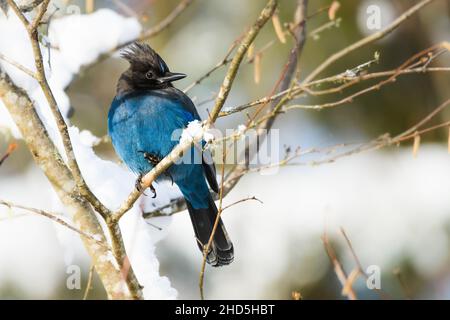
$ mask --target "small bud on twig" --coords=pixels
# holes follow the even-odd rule
[[[332,20],[332,21],[336,19],[336,14],[339,9],[341,5],[340,2],[335,0],[331,5],[328,11],[328,15],[330,20]]]
[[[360,274],[360,272],[359,268],[354,268],[356,269],[353,269],[347,278],[347,279],[342,289],[342,294],[343,296],[347,296],[350,292],[354,283]]]
[[[89,14],[93,12],[94,12],[95,8],[94,0],[85,0],[85,9],[87,14]]]
[[[256,55],[254,61],[254,80],[256,84],[258,84],[260,83],[261,75],[261,54],[259,53],[257,54]]]
[[[417,156],[418,151],[420,146],[420,139],[421,139],[419,134],[418,133],[417,131],[414,137],[413,148],[413,157],[416,158]]]
[[[295,300],[302,300],[302,296],[300,292],[296,291],[293,291],[292,294],[292,299]]]
[[[286,44],[286,39],[279,17],[277,13],[275,13],[272,17],[272,21],[274,28],[276,34],[280,42],[284,44],[285,42]]]
[[[249,61],[253,58],[254,52],[254,47],[255,49],[253,42],[249,47],[247,53],[247,58]]]
[[[449,130],[448,135],[448,152],[450,155],[450,126],[449,128],[448,132]]]
[[[13,152],[17,149],[18,145],[15,143],[10,143],[5,154],[0,158],[0,165],[4,164],[3,163],[11,154]]]

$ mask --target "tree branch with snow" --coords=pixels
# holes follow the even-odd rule
[[[316,14],[307,16],[308,0],[297,0],[292,21],[282,26],[277,15],[278,0],[268,0],[248,29],[235,40],[223,59],[186,88],[186,92],[197,86],[222,67],[228,66],[207,120],[191,122],[184,130],[178,145],[149,172],[141,180],[142,188],[134,189],[134,175],[117,164],[102,159],[92,150],[98,140],[89,131],[81,131],[68,120],[67,112],[71,106],[65,90],[82,68],[93,65],[136,40],[145,40],[160,33],[170,26],[194,1],[182,0],[161,22],[146,30],[133,18],[124,18],[111,10],[101,9],[88,15],[66,16],[45,22],[51,0],[32,1],[25,6],[13,0],[0,1],[1,9],[9,12],[7,17],[0,19],[0,28],[5,31],[5,40],[0,40],[0,112],[5,108],[9,117],[1,120],[7,122],[16,137],[25,141],[36,164],[46,176],[60,201],[61,209],[72,219],[71,224],[48,211],[17,204],[1,199],[0,205],[26,210],[46,217],[77,233],[80,237],[93,263],[89,278],[89,288],[95,268],[110,299],[173,298],[177,295],[167,278],[159,275],[159,264],[155,254],[155,241],[145,219],[174,214],[186,209],[185,201],[179,194],[168,189],[158,193],[158,199],[141,198],[143,191],[147,188],[194,145],[199,147],[201,140],[208,142],[206,148],[223,141],[223,155],[227,152],[227,142],[244,137],[251,130],[255,130],[257,139],[244,149],[240,157],[247,160],[243,163],[234,163],[226,173],[224,160],[220,193],[215,199],[220,201],[218,218],[226,206],[222,206],[223,199],[237,184],[244,175],[270,168],[290,165],[296,159],[309,153],[322,153],[326,155],[342,147],[343,151],[326,158],[316,164],[333,162],[339,158],[370,150],[374,150],[412,139],[431,131],[449,126],[449,121],[423,129],[425,124],[450,105],[448,99],[411,128],[392,138],[384,135],[348,150],[348,144],[307,150],[287,151],[284,160],[251,169],[249,161],[259,153],[258,146],[264,143],[267,131],[271,130],[279,115],[298,109],[322,110],[352,103],[355,98],[380,89],[406,75],[450,71],[448,67],[429,67],[430,63],[450,48],[448,42],[442,42],[415,54],[397,68],[380,72],[365,72],[374,63],[378,63],[378,56],[347,71],[318,79],[333,64],[350,54],[388,35],[433,0],[423,0],[409,8],[384,29],[347,46],[328,57],[301,80],[299,62],[308,36],[306,25]],[[238,73],[244,64],[253,64],[255,83],[260,77],[259,65],[262,52],[275,45],[278,39],[282,43],[293,41],[281,71],[267,95],[247,103],[224,108]],[[218,119],[239,113],[244,114],[251,110],[255,112],[231,134],[218,141],[210,133]],[[288,104],[301,97],[323,96],[345,90],[374,79],[382,79],[374,85],[365,87],[339,100],[317,105]],[[254,53],[254,42],[263,28],[272,19],[276,37]],[[203,298],[203,279],[205,268],[205,254],[201,271],[200,288]],[[350,284],[346,292],[349,298],[356,298]],[[242,199],[230,205],[258,198],[253,196]],[[47,35],[40,27],[49,22]],[[344,273],[343,286],[347,287],[348,276]],[[119,26],[114,30],[109,30],[109,24]],[[336,6],[327,9],[338,11]]]

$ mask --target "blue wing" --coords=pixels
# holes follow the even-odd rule
[[[145,173],[152,169],[152,165],[143,157],[142,151],[150,153],[161,158],[165,157],[178,144],[181,131],[192,121],[200,118],[191,100],[182,92],[174,88],[158,90],[136,93],[117,98],[113,101],[108,118],[108,128],[114,147],[121,158],[131,170],[137,173]],[[218,188],[215,173],[214,164],[203,161],[203,155],[197,150],[192,150],[191,154],[196,164],[202,164],[205,175],[212,189],[217,192]],[[174,179],[183,179],[191,174],[195,167],[181,166],[172,166],[170,172]]]

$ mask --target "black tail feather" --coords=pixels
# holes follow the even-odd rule
[[[200,249],[203,254],[203,246],[206,246],[210,238],[217,215],[217,209],[212,198],[210,198],[210,203],[208,208],[200,209],[194,209],[191,204],[187,201],[187,206],[194,229],[195,234]],[[214,267],[228,265],[234,260],[234,251],[233,246],[221,218],[219,220],[207,257],[207,262]]]

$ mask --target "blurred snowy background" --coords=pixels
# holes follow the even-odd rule
[[[223,216],[236,250],[236,260],[230,267],[206,270],[205,296],[211,299],[258,298],[290,299],[292,291],[299,291],[304,298],[342,298],[340,286],[320,238],[326,230],[347,272],[356,266],[339,228],[344,227],[363,266],[377,265],[381,271],[381,289],[391,297],[450,298],[450,158],[447,147],[448,129],[441,129],[424,136],[417,157],[413,158],[410,143],[384,150],[354,155],[331,164],[282,168],[276,175],[250,174],[224,200],[224,206],[248,196],[255,196],[263,202],[248,201],[227,209]],[[88,130],[98,137],[106,135],[106,115],[115,90],[116,80],[127,64],[116,58],[107,59],[88,68],[83,67],[117,44],[135,37],[141,29],[156,24],[176,6],[177,1],[124,1],[128,10],[114,1],[95,1],[96,12],[90,15],[59,17],[78,8],[84,13],[86,1],[53,1],[60,8],[50,24],[48,40],[60,48],[52,53],[51,83],[63,111],[74,110],[70,121],[81,130]],[[399,133],[412,126],[448,97],[450,78],[446,73],[407,75],[392,85],[358,99],[351,104],[324,111],[293,111],[278,118],[275,127],[280,129],[281,145],[305,148],[331,146],[339,143],[368,141],[386,132]],[[0,298],[81,298],[90,268],[90,262],[77,235],[41,217],[0,206]],[[254,19],[262,6],[259,0],[243,1],[198,0],[169,28],[149,42],[167,61],[172,70],[189,74],[188,78],[176,84],[183,89],[221,60],[230,45]],[[139,271],[142,275],[148,271],[149,297],[199,299],[198,282],[201,261],[187,213],[183,212],[168,218],[151,219],[140,236],[124,235],[135,242],[136,265],[141,254],[148,254]],[[388,37],[344,59],[329,69],[327,76],[344,71],[372,59],[375,50],[381,53],[380,63],[372,70],[384,70],[396,67],[413,54],[435,43],[450,39],[450,1],[436,1]],[[11,124],[5,109],[0,102],[0,154],[14,139],[20,146],[0,168],[0,199],[58,212],[62,210],[45,177],[33,163],[30,155]],[[338,14],[342,19],[340,26],[321,31],[319,39],[309,38],[300,62],[304,75],[332,53],[370,33],[365,24],[366,8],[374,3],[382,8],[382,24],[386,25],[411,5],[412,1],[373,1],[343,1]],[[75,129],[70,132],[86,156],[80,165],[91,177],[115,174],[105,185],[96,185],[101,197],[114,207],[133,188],[132,177],[125,169],[111,162],[118,161],[109,145],[102,144],[94,150],[106,162],[90,154],[92,138],[87,132],[80,134]],[[271,89],[284,64],[290,46],[278,43],[262,55],[262,83],[254,84],[252,65],[243,66],[226,107],[241,104],[266,95]],[[20,27],[11,12],[8,19],[0,11],[0,52],[25,64],[30,63],[27,43],[20,38]],[[223,69],[189,93],[196,102],[208,100],[221,84]],[[0,61],[0,67],[22,84],[36,101],[43,99],[32,83],[10,65]],[[68,266],[81,266],[82,290],[69,290],[66,285]],[[219,119],[219,128],[234,128],[245,122],[245,114]],[[354,285],[359,297],[378,299],[379,295],[367,289],[361,277]],[[281,0],[281,21],[290,21],[295,1]],[[257,48],[276,37],[269,23],[255,43]],[[178,191],[161,185],[157,201],[163,202]],[[308,27],[310,32],[328,20],[325,13],[310,20]],[[96,277],[90,298],[106,297]],[[331,2],[310,0],[310,14]],[[129,213],[129,226],[141,223],[138,211]],[[325,99],[301,100],[301,103],[319,103],[339,99],[338,95]],[[450,54],[444,54],[435,63],[442,66],[450,65]],[[204,117],[212,103],[204,103],[198,109]],[[319,160],[321,155],[311,155],[301,161]],[[450,116],[449,110],[441,114],[441,123]],[[146,18],[137,20],[129,9]],[[400,270],[401,282],[393,271]],[[47,115],[44,107],[40,112],[44,119]]]

